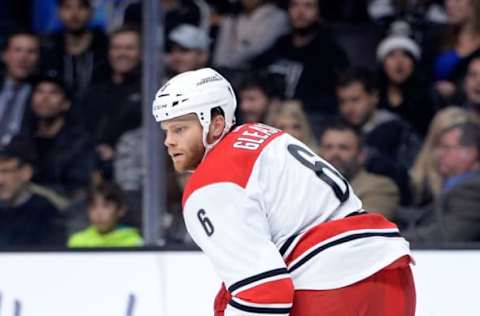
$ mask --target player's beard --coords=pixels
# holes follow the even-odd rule
[[[196,143],[187,150],[185,150],[183,154],[184,156],[182,160],[178,162],[172,160],[175,170],[178,172],[194,171],[198,166],[201,162],[204,156],[205,152],[205,148],[202,143]]]

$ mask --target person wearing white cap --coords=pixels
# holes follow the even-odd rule
[[[172,31],[169,35],[169,39],[171,43],[171,49],[169,55],[169,70],[172,76],[186,71],[190,71],[205,67],[208,64],[210,39],[207,33],[202,29],[196,26],[188,24],[182,24],[172,30]]]
[[[377,48],[377,59],[380,65],[379,96],[379,106],[397,114],[410,123],[415,129],[417,133],[424,135],[427,131],[428,125],[434,114],[432,103],[429,96],[429,88],[427,83],[421,77],[417,69],[417,64],[421,57],[421,50],[419,46],[412,38],[407,36],[410,32],[410,28],[408,24],[402,21],[397,21],[392,24],[390,35],[381,41]]]

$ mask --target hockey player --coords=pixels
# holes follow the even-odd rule
[[[153,103],[153,114],[166,134],[165,145],[177,171],[194,171],[184,191],[183,202],[184,216],[189,233],[210,259],[224,283],[215,301],[215,315],[238,316],[271,315],[317,316],[323,315],[413,316],[415,311],[415,293],[408,242],[400,236],[397,227],[379,214],[364,212],[360,201],[342,175],[298,140],[270,126],[254,123],[234,127],[236,102],[235,95],[228,81],[212,69],[206,68],[180,74],[166,83],[158,92]]]

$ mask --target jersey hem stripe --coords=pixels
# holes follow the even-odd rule
[[[279,251],[283,258],[286,259],[294,249],[305,233],[297,233],[288,238],[285,242],[281,247]],[[362,210],[358,210],[351,213],[347,214],[344,218],[360,215],[364,215],[369,213],[367,212]],[[314,229],[319,226],[315,226],[311,228],[306,230],[307,233],[311,230],[309,229]]]
[[[269,278],[273,276],[284,274],[288,274],[288,272],[286,268],[278,268],[280,269],[275,269],[258,274],[247,278],[237,282],[231,285],[228,289],[229,292],[232,293],[238,289],[243,287],[251,283],[259,281],[263,279]]]
[[[363,238],[376,237],[398,238],[402,238],[400,234],[397,230],[397,232],[368,232],[349,235],[335,240],[331,242],[312,248],[313,250],[309,251],[309,253],[299,260],[294,264],[287,269],[290,273],[294,271],[300,267],[312,258],[323,251],[334,246],[351,241]]]
[[[288,274],[287,273],[283,274],[277,275],[256,281],[248,284],[239,288],[232,292],[230,293],[235,296],[240,293],[256,287],[260,285],[264,285],[268,283],[277,281],[282,280],[289,279],[292,277]]]

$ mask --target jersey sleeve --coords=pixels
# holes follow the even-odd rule
[[[261,202],[253,197],[248,197],[244,189],[236,184],[227,182],[222,182],[208,185],[199,189],[191,194],[185,204],[184,213],[187,228],[192,237],[199,246],[209,258],[223,281],[230,295],[230,299],[224,316],[283,315],[289,315],[293,300],[293,284],[284,262],[277,249],[271,240],[267,216],[262,210]]]

